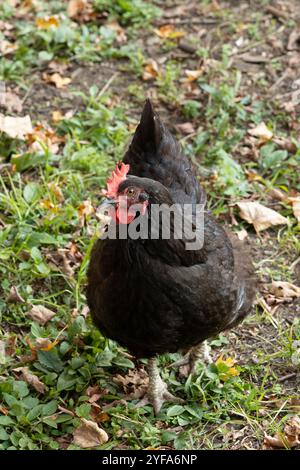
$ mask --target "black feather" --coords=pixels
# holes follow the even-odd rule
[[[214,335],[240,322],[250,311],[255,292],[255,284],[252,264],[240,246],[236,245],[212,216],[205,212],[204,229],[204,244],[201,250],[187,251],[183,240],[171,238],[167,240],[114,240],[106,239],[97,241],[92,251],[88,274],[87,300],[95,323],[105,335],[117,341],[139,357],[150,357],[158,353],[173,352],[193,346]],[[204,201],[204,193],[200,187],[188,160],[182,153],[179,145],[154,112],[151,103],[147,101],[138,127],[123,162],[130,164],[130,175],[121,185],[122,191],[128,184],[140,187],[150,195],[150,200],[161,203],[198,203]]]

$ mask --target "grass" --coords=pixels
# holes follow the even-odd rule
[[[0,6],[0,20],[8,24],[1,35],[17,47],[0,59],[0,77],[7,87],[24,98],[22,115],[28,112],[35,126],[32,137],[24,141],[0,134],[1,163],[0,220],[0,449],[74,449],[73,433],[83,418],[95,421],[107,431],[110,440],[101,449],[138,449],[142,448],[211,449],[262,448],[264,435],[282,431],[289,417],[300,412],[297,394],[297,365],[300,335],[299,308],[295,303],[282,304],[273,312],[257,304],[242,326],[209,342],[214,361],[209,367],[199,363],[197,373],[184,382],[168,367],[179,355],[171,354],[160,357],[161,372],[171,389],[187,401],[184,405],[165,405],[157,420],[150,406],[135,409],[129,386],[122,387],[116,378],[145,363],[138,363],[115,343],[106,339],[93,326],[85,308],[85,277],[90,251],[98,233],[97,207],[106,178],[115,161],[121,159],[127,142],[137,122],[144,97],[150,93],[163,117],[173,126],[188,121],[196,131],[188,135],[178,135],[186,152],[194,162],[209,196],[209,207],[221,221],[233,225],[234,231],[245,227],[249,232],[263,296],[266,284],[273,280],[295,281],[295,273],[291,266],[300,254],[299,229],[290,204],[270,197],[274,190],[296,194],[300,192],[298,169],[300,164],[299,121],[294,113],[285,113],[279,98],[269,97],[270,79],[265,69],[260,70],[260,78],[255,84],[238,66],[232,67],[236,41],[242,34],[245,44],[259,43],[258,55],[268,47],[264,34],[267,22],[268,37],[277,32],[277,22],[266,13],[256,14],[255,4],[249,12],[248,29],[241,10],[210,9],[209,2],[199,2],[198,8],[216,21],[206,29],[216,40],[213,48],[204,42],[199,46],[197,37],[185,38],[198,47],[194,55],[178,53],[178,39],[158,37],[152,30],[160,27],[164,2],[94,0],[91,16],[77,22],[68,17],[65,2],[58,0],[40,4],[40,10],[26,10],[20,15],[9,4]],[[289,219],[288,225],[266,231],[258,238],[249,224],[240,219],[234,203],[244,198],[255,200],[274,208]],[[61,75],[72,76],[72,83],[60,91],[42,80],[52,61],[62,67]],[[264,121],[278,138],[256,146],[250,142],[247,130]],[[41,305],[56,313],[44,326],[27,316],[30,310]],[[27,367],[45,386],[40,393],[24,379],[19,367]],[[142,79],[145,66],[154,57],[158,62],[159,74],[148,81]],[[191,84],[186,83],[185,70],[196,70],[203,66],[203,73]],[[294,25],[292,18],[285,22],[281,39],[285,40]],[[37,19],[47,20],[55,17],[57,24],[39,28]],[[96,403],[92,401],[90,387],[96,387],[99,397]],[[57,121],[52,113],[58,110],[62,113]],[[119,30],[110,26],[112,21],[118,22]],[[78,80],[75,72],[83,69]],[[15,287],[19,296],[11,295]]]

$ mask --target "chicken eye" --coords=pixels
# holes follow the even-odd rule
[[[132,188],[128,188],[127,193],[127,195],[131,197],[135,195],[135,190]]]

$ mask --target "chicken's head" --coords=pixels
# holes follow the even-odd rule
[[[113,208],[108,212],[117,223],[128,224],[135,218],[138,213],[144,215],[147,209],[149,202],[149,196],[145,190],[138,183],[139,178],[135,178],[133,175],[127,178],[127,174],[129,171],[129,166],[122,163],[116,165],[116,169],[112,173],[112,174],[107,181],[107,189],[105,192],[109,202]]]

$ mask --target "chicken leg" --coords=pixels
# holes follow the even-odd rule
[[[154,409],[155,415],[158,415],[161,408],[164,403],[165,402],[184,403],[184,400],[180,398],[173,395],[168,391],[167,386],[160,376],[159,369],[157,365],[156,358],[150,358],[147,365],[147,369],[149,377],[149,384],[148,389],[144,397],[137,405],[137,407],[141,407],[150,403]]]
[[[206,341],[197,346],[191,348],[185,356],[170,365],[169,367],[181,367],[186,366],[185,369],[186,369],[182,376],[188,376],[195,372],[195,368],[198,361],[199,361],[202,357],[205,363],[209,364],[213,362],[209,352],[209,347]]]

